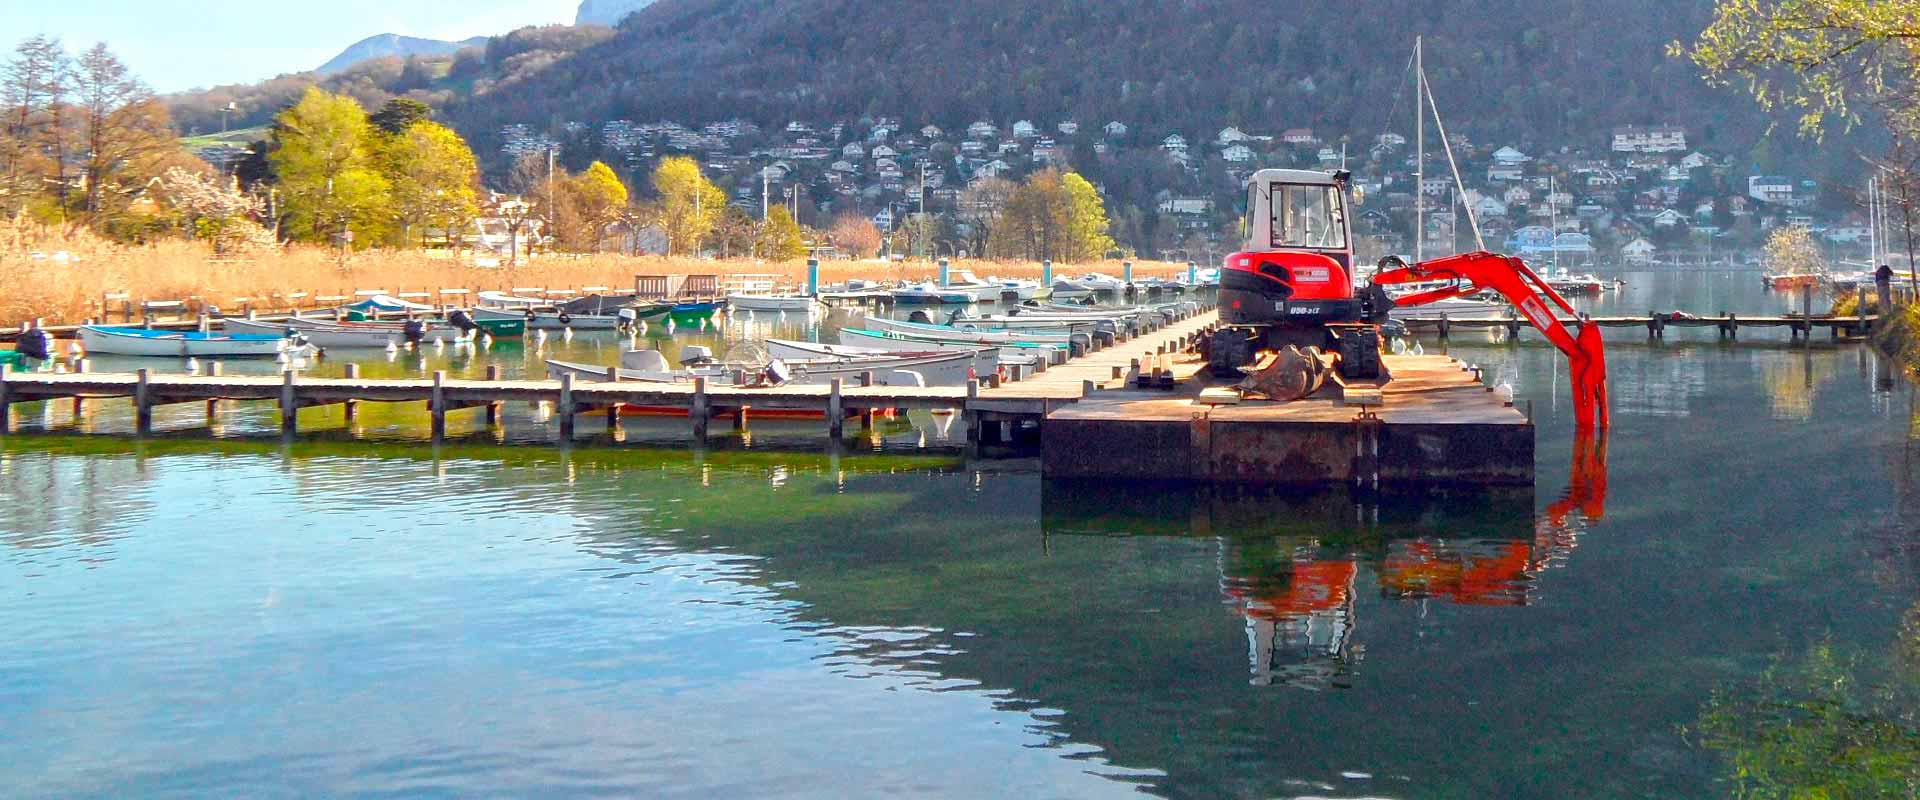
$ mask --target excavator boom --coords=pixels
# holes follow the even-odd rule
[[[1610,427],[1604,343],[1596,324],[1576,310],[1520,259],[1484,251],[1456,255],[1409,265],[1391,256],[1372,280],[1377,286],[1440,281],[1457,281],[1465,284],[1408,295],[1395,300],[1396,307],[1415,306],[1489,290],[1499,292],[1533,326],[1569,358],[1577,430],[1585,431]],[[1555,309],[1578,320],[1577,333],[1569,333]]]

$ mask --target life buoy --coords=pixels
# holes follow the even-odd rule
[[[567,311],[561,311],[558,315],[558,321],[563,325],[570,325],[573,320],[572,316]]]
[[[535,310],[531,308],[526,308],[523,313],[523,317],[526,322],[531,323],[535,321],[537,317]]]

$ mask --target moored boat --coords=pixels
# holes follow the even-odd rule
[[[79,339],[88,353],[147,357],[258,358],[301,358],[310,354],[315,347],[309,342],[281,335],[249,334],[222,334],[90,325],[79,328]]]
[[[726,299],[728,307],[732,310],[789,312],[810,312],[818,308],[819,300],[812,295],[796,294],[783,295],[765,294],[729,294]]]

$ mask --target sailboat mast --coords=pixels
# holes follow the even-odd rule
[[[1424,107],[1426,86],[1423,62],[1423,37],[1417,36],[1415,58],[1416,94],[1414,105],[1416,116],[1416,183],[1414,196],[1415,202],[1415,263],[1424,262],[1424,256]]]

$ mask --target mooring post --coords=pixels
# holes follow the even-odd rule
[[[574,428],[573,373],[563,373],[560,379],[559,399],[556,409],[559,421],[561,437],[563,442],[571,439]]]
[[[843,378],[835,377],[830,380],[826,411],[830,437],[837,439],[842,436],[844,428],[844,417]]]
[[[1443,313],[1440,317],[1438,323],[1438,332],[1439,340],[1444,342],[1449,340],[1451,323],[1449,316]]]
[[[10,431],[10,391],[7,384],[10,374],[10,366],[6,364],[0,364],[0,435],[4,435]]]
[[[710,399],[707,389],[707,379],[703,376],[697,376],[694,380],[694,391],[690,408],[690,415],[693,425],[693,432],[696,439],[704,440],[707,435],[710,412]]]
[[[135,392],[133,401],[136,413],[136,434],[145,435],[151,431],[151,410],[149,385],[150,371],[146,368],[141,368],[136,371],[136,379]]]
[[[870,406],[862,409],[860,413],[860,422],[863,430],[871,430],[874,426],[874,411]],[[862,371],[859,380],[859,385],[864,388],[870,388],[875,385],[875,377],[873,371]]]
[[[295,385],[297,374],[295,370],[289,369],[282,373],[283,379],[279,400],[279,404],[282,420],[282,430],[286,433],[291,433],[297,431],[297,416],[298,404]]]
[[[1082,382],[1082,396],[1083,398],[1092,396],[1098,388],[1098,386],[1095,381],[1089,379]]]
[[[350,423],[356,419],[357,413],[358,400],[349,398],[343,402],[345,420]],[[349,363],[346,367],[345,377],[350,380],[357,380],[361,378],[361,365],[354,363]]]
[[[445,370],[435,370],[432,375],[432,387],[429,402],[429,408],[431,419],[431,436],[436,442],[444,437],[446,424],[446,407],[444,385],[446,374]]]
[[[495,398],[485,405],[485,417],[486,423],[489,427],[499,424],[503,403]],[[501,381],[501,367],[496,364],[488,366],[486,373],[486,381]]]

